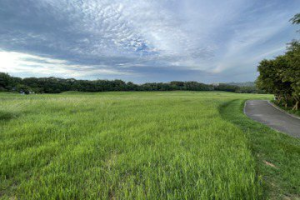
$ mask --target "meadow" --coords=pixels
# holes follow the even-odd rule
[[[0,93],[0,199],[167,199],[267,199],[298,198],[300,193],[300,141],[272,130],[265,126],[252,121],[242,114],[242,107],[246,99],[271,99],[272,95],[242,94],[219,92],[179,92],[125,92],[79,93],[73,92],[51,95],[31,95],[25,96],[8,93]]]

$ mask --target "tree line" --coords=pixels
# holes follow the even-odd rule
[[[172,91],[176,90],[195,91],[223,91],[245,93],[255,93],[262,92],[257,90],[255,86],[244,86],[240,87],[235,85],[227,84],[218,84],[214,85],[201,83],[193,81],[184,82],[180,81],[174,81],[167,83],[155,83],[135,84],[132,82],[125,82],[121,80],[77,80],[72,78],[68,79],[58,78],[54,77],[42,78],[34,78],[36,77],[22,79],[22,78],[10,76],[9,74],[0,72],[0,91],[6,91],[21,92],[26,94],[33,93],[59,93],[69,91],[92,92],[117,91]]]
[[[275,95],[275,97],[277,104],[284,106],[287,108],[290,107],[294,110],[299,110],[300,92],[300,40],[294,40],[288,44],[286,53],[277,57],[274,59],[267,60],[265,59],[261,61],[258,67],[258,70],[260,74],[256,81],[257,87],[262,90]],[[291,20],[293,24],[300,24],[300,14],[296,14]]]

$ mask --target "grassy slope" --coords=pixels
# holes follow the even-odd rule
[[[247,120],[240,112],[240,102],[223,106],[221,112],[232,120],[227,122],[220,116],[218,108],[233,99],[270,98],[266,95],[246,95],[216,92],[117,92],[113,93],[87,94],[75,93],[59,95],[43,95],[23,96],[11,94],[0,94],[0,198],[16,197],[30,199],[75,198],[80,199],[84,198],[160,199],[262,199],[262,190],[256,170],[257,165],[249,147],[255,152],[260,152],[254,149],[264,148],[263,155],[277,155],[287,154],[285,163],[278,163],[271,159],[267,161],[274,163],[281,170],[270,169],[263,165],[258,165],[260,174],[265,175],[264,169],[271,172],[270,177],[281,177],[286,185],[277,186],[294,195],[300,190],[297,185],[293,189],[286,179],[295,179],[299,174],[295,167],[299,159],[299,143],[279,134],[275,134],[278,140],[284,138],[282,146],[275,146],[270,149],[256,146],[264,146],[268,136],[256,139],[244,134],[245,129],[234,124],[259,130],[259,124]],[[293,184],[298,184],[297,180],[291,180]],[[283,143],[286,139],[290,143]],[[268,132],[268,128],[262,127]],[[236,120],[234,115],[239,116]]]
[[[220,111],[223,116],[223,118],[231,122],[236,125],[245,132],[252,150],[257,162],[257,171],[262,176],[265,183],[265,188],[270,198],[275,199],[289,198],[294,199],[300,198],[300,140],[296,139],[275,131],[261,124],[251,120],[243,114],[244,100],[237,100],[224,104],[220,109]]]

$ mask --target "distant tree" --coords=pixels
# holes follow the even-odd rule
[[[178,81],[174,81],[170,82],[170,84],[171,85],[173,89],[178,90],[183,90],[184,88],[184,82]]]
[[[21,83],[22,81],[22,79],[20,78],[10,76],[9,74],[0,72],[0,91],[10,91],[14,90],[16,85]]]
[[[239,86],[225,84],[221,83],[223,84],[220,84],[216,86],[215,85],[215,90],[220,91],[236,92],[238,92],[240,88],[239,87]]]
[[[0,91],[6,91],[11,83],[11,78],[8,74],[4,73],[0,73]]]
[[[34,77],[21,79],[22,78],[12,77],[5,73],[0,73],[0,91],[22,91],[26,93],[34,92],[37,93],[59,93],[67,91],[95,92],[110,91],[168,91],[177,90],[200,91],[210,91],[214,90],[223,91],[235,92],[240,91],[238,86],[231,85],[221,84],[217,87],[194,81],[185,82],[179,81],[173,81],[169,83],[147,83],[140,85],[135,84],[131,82],[125,82],[121,80],[87,80],[65,79],[53,77],[39,78]]]
[[[30,94],[32,92],[34,91],[29,87],[29,86],[21,84],[19,84],[15,86],[17,87],[14,89],[18,92],[26,94]]]

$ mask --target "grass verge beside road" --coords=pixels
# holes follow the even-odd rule
[[[257,166],[256,166],[258,174],[263,177],[266,195],[273,199],[300,199],[300,193],[300,140],[286,135],[273,130],[264,125],[250,119],[244,115],[243,110],[245,100],[236,100],[223,104],[220,108],[220,112],[224,120],[229,121],[241,129],[246,135],[248,139],[248,143],[256,160]]]

